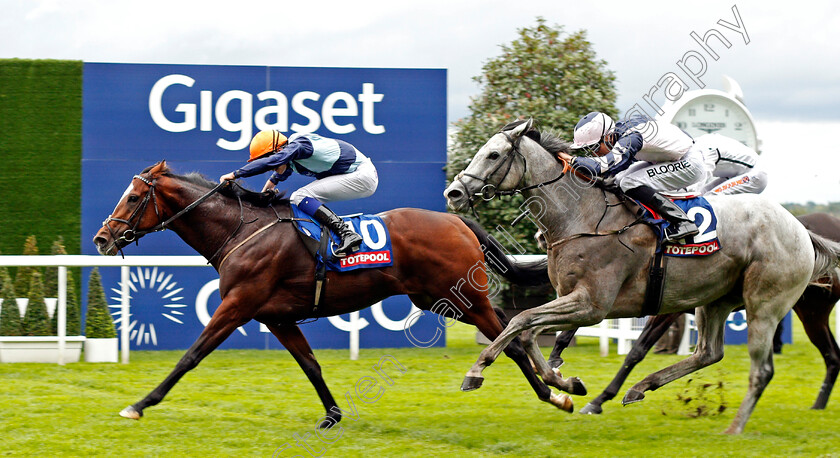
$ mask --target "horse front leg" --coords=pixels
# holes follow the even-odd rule
[[[587,291],[583,287],[575,289],[571,294],[559,297],[548,303],[538,307],[524,311],[513,318],[501,334],[487,347],[482,351],[477,361],[468,372],[462,384],[462,391],[469,391],[479,388],[483,381],[482,371],[488,366],[492,364],[506,346],[524,330],[543,325],[570,325],[577,326],[590,325],[601,321],[607,312],[592,305]]]
[[[541,333],[551,326],[539,326],[523,331],[520,337],[526,352],[527,352],[534,366],[534,370],[538,373],[545,383],[568,393],[576,395],[586,395],[587,391],[583,382],[577,377],[563,378],[559,368],[552,368],[546,361],[538,345],[537,339]]]
[[[119,413],[121,417],[137,420],[143,416],[143,410],[150,406],[157,405],[182,377],[190,370],[194,368],[209,354],[214,350],[236,329],[250,320],[250,316],[243,316],[240,311],[236,310],[236,301],[225,299],[222,303],[198,338],[179,361],[173,370],[161,384],[140,401],[124,409]]]
[[[326,415],[319,424],[319,429],[330,428],[341,420],[341,412],[336,403],[322,376],[321,368],[314,355],[308,342],[297,325],[273,325],[265,324],[280,342],[291,354],[297,362],[315,389],[326,411]]]

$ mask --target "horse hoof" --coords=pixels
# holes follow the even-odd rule
[[[559,393],[557,394],[552,394],[547,402],[549,402],[559,409],[569,413],[572,413],[574,409],[573,401],[569,396],[563,393]]]
[[[129,406],[122,410],[119,414],[121,417],[129,419],[138,420],[142,417],[142,412],[135,410],[134,406]]]
[[[555,359],[550,359],[547,361],[548,365],[554,369],[557,369],[561,367],[564,363],[564,362],[563,358],[559,357]]]
[[[324,420],[319,423],[318,428],[320,430],[328,429],[331,428],[340,421],[341,417],[336,418],[329,415],[324,418]]]
[[[480,377],[466,376],[462,383],[461,387],[461,391],[466,391],[464,392],[475,390],[481,387],[483,383],[484,378]]]
[[[622,403],[625,406],[629,404],[642,401],[645,397],[643,392],[632,389],[630,389],[623,398]]]
[[[572,377],[568,380],[572,383],[570,394],[576,395],[580,395],[582,396],[587,394],[587,390],[584,383],[577,377]]]
[[[594,404],[590,402],[579,411],[579,413],[584,414],[601,414],[602,410],[601,406]]]

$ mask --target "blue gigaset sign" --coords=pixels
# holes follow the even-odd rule
[[[441,69],[292,68],[285,67],[177,65],[85,63],[83,83],[82,242],[83,254],[97,254],[90,240],[116,204],[134,174],[163,159],[177,173],[200,172],[212,180],[245,164],[249,142],[258,130],[276,129],[285,133],[312,132],[350,142],[373,161],[379,171],[379,186],[373,197],[330,205],[337,213],[374,213],[398,207],[413,207],[444,211],[446,148],[446,71]],[[119,316],[120,279],[119,268],[99,269],[117,327],[129,326],[132,349],[183,349],[190,346],[219,305],[218,276],[213,268],[133,267],[130,274],[131,317]],[[442,333],[436,318],[408,319],[415,309],[406,296],[389,298],[361,312],[359,323],[361,347],[396,347],[412,345],[403,331],[407,321],[412,322],[411,334],[425,343]],[[314,348],[347,348],[351,323],[345,315],[305,324],[302,329]],[[174,234],[167,231],[146,236],[138,246],[131,245],[124,250],[131,255],[193,255],[197,254]],[[282,348],[261,324],[252,321],[236,331],[221,348]],[[292,191],[312,180],[295,174],[279,186]],[[259,190],[267,177],[261,176],[245,180],[248,187]],[[441,337],[428,345],[445,345]],[[412,183],[410,193],[404,184]]]

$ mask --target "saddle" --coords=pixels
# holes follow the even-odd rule
[[[664,237],[668,222],[641,203],[623,194],[621,190],[615,183],[614,178],[596,180],[597,186],[622,198],[627,198],[638,206],[637,216],[639,221],[651,226],[656,236],[656,246],[649,267],[647,288],[641,316],[654,315],[658,314],[661,307],[664,291],[664,280],[667,266],[666,257],[690,257],[711,255],[720,250],[720,246],[716,232],[717,220],[713,209],[706,199],[695,193],[687,192],[664,192],[660,194],[676,203],[690,217],[694,217],[700,233],[681,244],[675,241],[669,241]]]
[[[356,214],[343,216],[343,220],[362,236],[363,242],[358,252],[344,257],[336,257],[332,247],[338,243],[337,236],[326,227],[314,221],[292,203],[291,208],[295,228],[304,246],[316,262],[315,276],[315,297],[313,311],[317,311],[326,286],[327,271],[344,272],[365,268],[378,268],[393,265],[390,237],[386,226],[380,217],[373,215]]]

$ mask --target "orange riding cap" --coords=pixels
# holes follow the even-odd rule
[[[274,130],[263,130],[254,136],[250,144],[250,158],[248,162],[253,161],[267,154],[275,152],[287,143],[287,137],[278,131]]]

